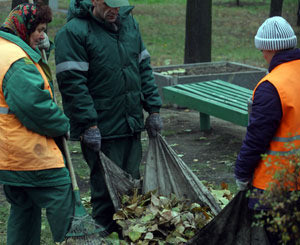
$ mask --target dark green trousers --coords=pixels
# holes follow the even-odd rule
[[[100,169],[100,163],[99,154],[88,148],[82,142],[81,146],[83,155],[90,168],[91,199],[92,205],[92,215],[96,222],[104,227],[109,233],[115,230],[115,224],[112,219],[112,217],[115,212],[114,207],[107,188],[104,177]],[[140,133],[132,137],[121,138],[112,140],[102,140],[101,145],[101,151],[110,159],[117,164],[117,165],[137,179],[140,178],[139,168],[142,157],[142,149],[140,135]]]
[[[7,245],[40,245],[41,225],[41,209],[45,208],[48,222],[55,242],[62,242],[70,226],[71,220],[74,213],[74,206],[73,193],[71,184],[51,187],[22,187],[5,185],[3,186],[6,197],[11,206],[7,229]]]

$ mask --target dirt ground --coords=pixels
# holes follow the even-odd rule
[[[164,124],[163,134],[168,143],[182,158],[185,163],[195,172],[199,179],[207,181],[218,186],[223,182],[227,183],[231,189],[235,190],[235,182],[233,170],[234,163],[241,146],[244,137],[246,132],[246,127],[242,127],[219,119],[211,116],[211,130],[208,132],[201,132],[199,126],[200,126],[199,113],[188,109],[162,108],[161,114]]]

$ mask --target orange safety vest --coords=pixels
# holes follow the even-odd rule
[[[39,134],[29,130],[24,126],[22,124],[14,114],[9,113],[9,108],[5,100],[2,87],[4,77],[10,66],[16,61],[22,58],[29,57],[25,51],[15,44],[5,39],[0,37],[0,52],[1,56],[0,63],[0,170],[25,171],[41,170],[55,168],[60,168],[65,166],[62,154],[58,147],[53,139]],[[44,80],[44,89],[48,90],[53,98],[52,92],[47,79],[40,65],[32,61],[41,74]]]
[[[276,67],[258,83],[254,90],[252,99],[254,99],[254,95],[257,88],[261,83],[267,80],[275,86],[280,97],[282,109],[282,118],[279,127],[270,143],[270,147],[266,153],[266,158],[261,159],[255,170],[252,183],[253,186],[260,189],[267,189],[270,183],[274,182],[273,176],[277,169],[282,169],[283,166],[287,168],[291,171],[288,161],[283,156],[293,156],[295,149],[300,147],[300,97],[299,93],[300,89],[300,60],[296,60],[281,64]],[[290,147],[292,143],[295,147]],[[280,163],[280,167],[276,162]]]

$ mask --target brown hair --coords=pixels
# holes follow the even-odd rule
[[[29,35],[30,34],[35,31],[36,28],[39,24],[44,23],[48,24],[49,23],[52,21],[52,12],[51,8],[47,5],[37,5],[37,10],[36,14],[35,19],[29,31]]]

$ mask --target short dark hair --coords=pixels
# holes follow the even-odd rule
[[[35,30],[39,24],[44,23],[48,24],[49,23],[52,21],[52,12],[51,8],[47,5],[37,5],[37,10],[34,22],[33,22],[32,26],[29,31],[29,35],[30,34],[35,31]]]

